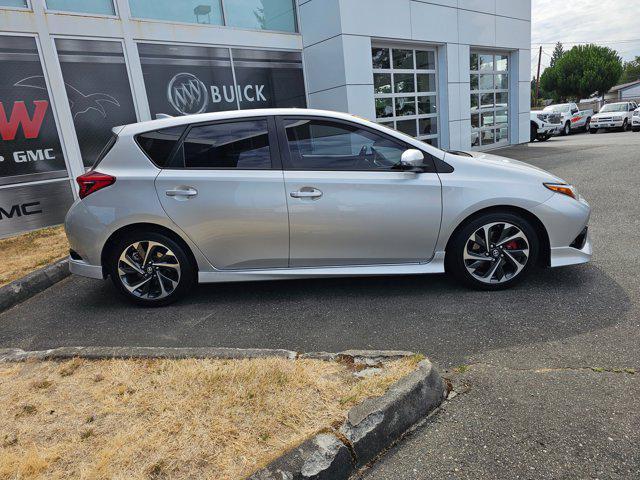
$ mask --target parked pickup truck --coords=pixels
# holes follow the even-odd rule
[[[618,102],[604,105],[598,114],[594,115],[590,127],[590,133],[596,133],[600,129],[610,129],[615,128],[627,131],[632,127],[634,110],[639,106],[634,102]]]
[[[560,113],[539,111],[531,111],[530,117],[531,127],[530,141],[533,142],[536,140],[543,142],[547,140],[552,136],[559,134],[563,127]]]
[[[564,103],[566,104],[551,105],[544,108],[543,112],[552,113],[559,113],[561,116],[561,122],[562,126],[560,134],[563,135],[569,135],[574,131],[580,130],[587,131],[589,130],[591,119],[594,114],[593,110],[580,110],[576,103]]]
[[[635,132],[640,132],[640,107],[639,107],[634,111],[632,121],[632,130]]]

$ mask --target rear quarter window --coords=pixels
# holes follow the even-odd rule
[[[165,168],[168,163],[176,145],[180,139],[186,127],[187,126],[178,126],[144,133],[140,134],[135,137],[138,145],[154,164],[160,168]]]

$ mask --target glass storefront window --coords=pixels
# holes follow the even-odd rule
[[[372,50],[373,85],[376,116],[377,122],[437,146],[439,142],[438,123],[436,53],[435,49],[417,49],[374,46]]]
[[[151,114],[187,115],[207,112],[276,107],[307,107],[301,56],[300,52],[273,51],[246,49],[232,49],[226,48],[138,43],[138,48]]]
[[[252,29],[291,32],[296,32],[296,22],[295,11],[293,0],[224,0],[226,25],[236,27]]]
[[[48,10],[57,11],[63,11],[79,13],[85,13],[105,15],[115,15],[115,8],[112,0],[46,0],[46,5]]]
[[[28,8],[27,1],[25,0],[0,0],[0,7],[5,7],[24,8]]]
[[[471,147],[479,147],[508,142],[509,131],[508,127],[509,73],[509,56],[505,54],[496,54],[488,52],[470,52],[470,84],[471,94],[470,98],[471,114]]]
[[[69,207],[74,201],[65,160],[52,108],[48,85],[42,67],[35,39],[31,37],[15,36],[0,36],[0,135],[0,186],[0,204],[3,208],[0,225],[0,237],[38,228],[62,223]],[[16,209],[25,204],[29,214],[24,216]]]
[[[88,168],[94,164],[102,148],[109,138],[113,127],[136,122],[137,119],[121,42],[113,41],[76,40],[57,38],[55,42],[75,128],[84,165]]]
[[[129,0],[130,11],[133,18],[162,20],[166,21],[203,24],[222,25],[223,21],[221,0],[183,0],[179,1],[171,0]]]

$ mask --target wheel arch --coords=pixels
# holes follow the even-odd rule
[[[476,211],[470,214],[458,224],[458,225],[452,232],[447,240],[445,251],[445,257],[450,250],[450,246],[458,233],[461,230],[470,222],[483,215],[493,213],[511,213],[522,217],[531,223],[535,230],[539,240],[540,248],[538,264],[546,267],[550,266],[550,242],[548,233],[546,228],[540,219],[535,215],[529,211],[520,207],[509,205],[499,205],[485,208]]]
[[[152,232],[166,235],[181,246],[184,250],[196,271],[196,275],[199,270],[199,265],[193,251],[187,242],[178,234],[169,228],[158,224],[141,222],[125,225],[116,230],[109,236],[102,249],[101,256],[101,262],[104,278],[108,277],[108,270],[106,266],[106,260],[111,253],[117,239],[129,233],[137,231]]]

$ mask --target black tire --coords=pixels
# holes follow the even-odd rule
[[[521,216],[506,212],[502,213],[497,212],[480,215],[464,224],[454,232],[447,249],[445,263],[446,271],[464,285],[473,289],[494,291],[513,287],[525,279],[537,262],[540,249],[539,237],[530,222]],[[523,269],[516,275],[500,283],[485,283],[475,278],[467,269],[463,256],[471,236],[485,225],[502,222],[508,223],[520,229],[527,239],[529,247],[529,257]]]
[[[536,125],[532,123],[530,127],[530,143],[533,143],[538,137],[538,130]]]
[[[636,128],[633,128],[632,131],[638,133],[636,132],[640,132],[640,127]]]
[[[625,119],[623,123],[622,130],[622,132],[626,132],[629,131],[629,124],[628,119]]]
[[[133,303],[147,307],[158,307],[170,304],[184,297],[197,283],[197,269],[184,247],[166,235],[155,232],[146,232],[141,230],[128,233],[116,239],[110,250],[106,260],[106,268],[117,290],[126,298]],[[160,298],[143,298],[129,291],[125,286],[119,274],[119,268],[120,258],[124,251],[137,242],[156,242],[170,251],[174,255],[166,256],[167,250],[157,247],[160,256],[165,251],[165,257],[177,260],[180,272],[172,278],[178,282],[172,289],[173,283],[167,276],[163,282],[159,276],[150,279],[149,285],[154,284],[159,290],[160,286],[158,282],[162,281],[164,289],[169,292],[167,296]],[[145,278],[131,269],[131,275],[137,275],[141,279]],[[171,276],[171,272],[165,269],[165,274]],[[156,271],[164,267],[155,267]],[[154,277],[152,273],[148,275]]]
[[[585,133],[589,131],[590,131],[590,127],[591,117],[588,117],[588,118],[585,124],[584,131]]]
[[[561,135],[563,136],[567,136],[571,135],[571,126],[570,122],[566,122],[563,128]]]
[[[591,134],[597,134],[598,130],[599,129],[591,128],[589,130],[590,135]]]
[[[541,142],[545,142],[550,139],[551,136],[547,134],[543,135],[539,135],[537,138],[538,141]]]

